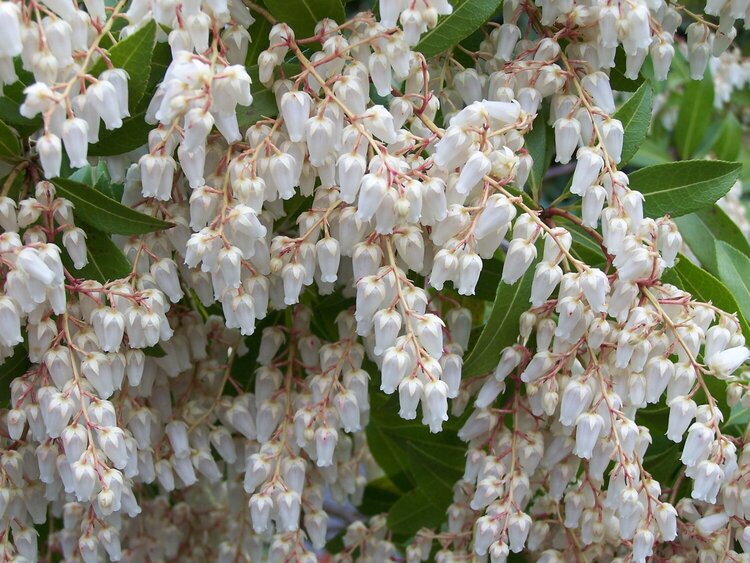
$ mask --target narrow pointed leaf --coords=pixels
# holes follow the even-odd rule
[[[619,166],[622,167],[629,162],[636,153],[645,139],[649,128],[653,103],[653,90],[650,84],[645,81],[638,89],[629,100],[620,107],[613,117],[621,121],[624,131],[623,147]]]
[[[135,235],[172,228],[172,224],[144,214],[118,203],[92,187],[66,179],[57,178],[52,181],[57,189],[58,195],[67,198],[74,204],[76,217],[84,221],[102,232],[126,235]]]
[[[451,2],[454,11],[450,14],[441,17],[435,27],[423,34],[416,48],[428,58],[453,47],[474,32],[480,26],[493,16],[502,4],[502,0],[458,0]]]

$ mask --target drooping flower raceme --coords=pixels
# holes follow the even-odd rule
[[[457,9],[447,0],[381,0],[378,12],[316,22],[310,37],[276,3],[120,1],[0,1],[0,80],[16,110],[8,119],[9,170],[0,197],[0,357],[12,374],[0,441],[0,532],[6,559],[127,560],[311,561],[344,526],[338,560],[427,560],[437,540],[436,560],[505,559],[524,550],[539,561],[594,560],[740,560],[739,548],[750,547],[750,497],[743,493],[750,470],[744,433],[732,434],[724,422],[747,403],[745,317],[703,299],[669,271],[682,261],[683,238],[673,219],[654,212],[623,169],[635,150],[613,72],[636,81],[647,58],[654,81],[664,81],[679,49],[694,80],[738,55],[730,49],[737,19],[747,19],[747,2],[708,2],[705,10],[717,23],[668,2],[504,2],[500,19],[477,32],[480,40],[426,58],[424,40]],[[405,458],[423,456],[430,443],[466,451],[443,518],[406,537],[378,507],[341,524],[341,505],[360,506],[377,483],[401,494]],[[549,162],[571,182],[551,198],[541,192],[542,177]],[[483,302],[497,294],[504,332],[487,326]],[[650,456],[666,452],[678,468],[661,482]],[[409,456],[387,451],[392,428],[403,428]],[[731,193],[721,204],[744,219]],[[509,285],[516,300],[501,302]]]

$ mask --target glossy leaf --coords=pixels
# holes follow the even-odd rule
[[[724,279],[723,274],[721,281],[705,270],[694,264],[686,256],[680,255],[676,265],[665,272],[663,280],[676,286],[688,292],[696,298],[705,302],[711,302],[716,306],[730,313],[737,313],[746,338],[750,338],[750,328],[741,309],[740,303],[728,286],[723,283]]]
[[[237,115],[240,128],[246,128],[263,118],[275,118],[279,113],[274,93],[268,88],[260,82],[258,65],[246,68],[252,80],[251,90],[253,97],[253,103],[249,106],[237,106]],[[281,67],[286,77],[291,76],[299,72],[299,66],[296,64],[285,64]]]
[[[529,174],[528,181],[528,187],[533,197],[538,200],[538,197],[541,192],[544,175],[550,163],[551,157],[549,146],[548,138],[553,137],[553,133],[544,114],[540,114],[534,122],[532,130],[525,136],[524,141],[525,146],[533,160],[533,165]]]
[[[156,24],[155,20],[150,20],[147,24],[123,40],[114,45],[108,52],[108,56],[113,66],[125,70],[129,75],[128,84],[129,106],[132,110],[137,107],[145,91],[150,75],[152,57],[156,40]],[[88,72],[93,76],[97,77],[108,68],[103,60],[99,60]]]
[[[38,115],[31,119],[27,118],[20,114],[20,106],[23,102],[25,97],[24,90],[28,86],[36,82],[31,73],[23,68],[20,57],[17,57],[14,61],[14,70],[19,79],[12,84],[4,85],[0,94],[0,119],[17,130],[22,135],[27,136],[42,126],[42,117]]]
[[[750,314],[750,257],[744,254],[723,241],[716,241],[716,255],[720,279],[732,293],[741,311],[746,319]],[[732,308],[726,309],[729,312],[733,312]]]
[[[713,146],[713,151],[717,158],[724,160],[737,160],[739,156],[742,143],[742,126],[735,116],[730,113],[724,120],[719,129],[717,137]]]
[[[641,192],[645,197],[644,211],[648,217],[660,217],[667,214],[675,217],[687,214],[710,206],[727,193],[736,180],[741,169],[741,164],[736,162],[690,160],[645,167],[630,174],[630,188]]]
[[[248,30],[252,40],[249,46],[245,60],[245,65],[248,69],[253,66],[257,66],[258,62],[258,58],[261,52],[268,48],[269,44],[269,34],[271,27],[271,23],[266,19],[262,17],[258,17]]]
[[[85,229],[87,236],[86,240],[88,264],[79,270],[75,269],[67,254],[63,254],[63,263],[71,274],[78,278],[95,280],[102,283],[127,278],[131,272],[131,264],[121,250],[114,243],[109,236],[86,225]]]
[[[682,158],[690,158],[694,154],[705,134],[711,124],[714,95],[713,79],[707,71],[704,77],[701,81],[687,81],[674,132],[674,142],[677,149]]]
[[[516,284],[510,285],[501,282],[498,286],[492,311],[479,337],[478,341],[465,360],[462,372],[464,378],[476,376],[488,372],[496,367],[502,349],[514,342],[518,334],[520,315],[529,308],[529,300],[534,272],[534,264]]]
[[[58,195],[69,199],[75,206],[74,215],[102,232],[126,235],[142,234],[171,228],[172,224],[141,213],[118,203],[95,189],[86,185],[66,179],[58,178],[52,180],[57,189]]]
[[[721,240],[726,242],[743,253],[750,256],[750,243],[737,225],[718,205],[714,204],[710,207],[691,214],[680,217],[675,220],[685,241],[705,269],[715,275],[719,275],[716,258],[715,240]]]
[[[153,126],[145,122],[145,110],[123,120],[123,125],[119,128],[111,131],[101,127],[99,133],[99,142],[89,146],[88,154],[91,156],[112,156],[121,155],[136,149],[148,143],[148,135]]]
[[[612,89],[620,91],[635,92],[644,82],[644,78],[640,73],[636,79],[630,79],[625,76],[626,64],[626,57],[623,47],[617,49],[615,60],[615,67],[610,70],[610,82]]]
[[[493,16],[502,4],[502,0],[457,0],[451,3],[453,7],[453,12],[446,16],[442,16],[435,27],[423,34],[415,49],[429,58],[441,52],[451,48],[470,35],[480,26]]]
[[[418,488],[403,495],[389,510],[387,518],[387,524],[389,529],[405,535],[412,535],[423,527],[434,528],[439,526],[445,517],[445,511],[447,507],[437,503],[429,490]]]
[[[0,158],[2,158],[14,160],[21,156],[21,145],[18,137],[14,131],[2,121],[0,121]]]
[[[345,12],[341,0],[265,0],[265,5],[275,18],[286,23],[294,30],[296,38],[300,39],[312,36],[316,25],[319,21],[325,18],[333,19],[338,23],[342,23],[345,17]]]
[[[613,117],[621,121],[624,131],[624,136],[620,167],[628,163],[639,149],[645,138],[649,128],[653,103],[653,89],[649,83],[643,83],[638,89],[618,110]]]

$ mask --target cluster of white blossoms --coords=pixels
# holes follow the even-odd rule
[[[750,407],[747,382],[734,374],[750,356],[738,317],[659,279],[677,261],[683,238],[669,217],[651,219],[620,165],[626,135],[609,77],[619,48],[625,52],[627,78],[635,78],[649,55],[658,81],[667,77],[683,12],[665,0],[504,1],[501,24],[490,24],[468,67],[446,53],[427,60],[414,45],[453,9],[449,0],[380,0],[378,20],[371,12],[317,23],[313,37],[302,37],[254,2],[122,0],[110,8],[100,0],[0,1],[0,83],[13,86],[22,70],[33,75],[18,111],[39,128],[23,142],[24,157],[3,183],[0,205],[0,359],[26,355],[29,365],[12,381],[0,431],[0,550],[6,561],[62,556],[65,560],[313,561],[331,538],[329,506],[361,503],[368,480],[380,473],[366,436],[372,392],[398,393],[399,415],[439,433],[451,414],[467,416],[458,434],[467,446],[466,465],[441,529],[424,530],[399,547],[382,514],[347,526],[338,561],[427,560],[436,541],[438,562],[487,557],[497,563],[524,549],[547,563],[576,559],[645,561],[652,555],[677,561],[744,560],[736,545],[750,548],[750,457],[744,440],[723,433],[726,405]],[[83,210],[58,193],[59,175],[95,162],[88,145],[136,118],[153,126],[142,147],[105,159],[111,179],[124,181],[121,203],[151,220],[168,221],[166,230],[114,238],[131,267],[121,279],[85,279],[93,269]],[[494,372],[461,380],[478,313],[474,296],[487,261],[502,257],[501,284],[530,283],[530,309],[520,317],[518,337],[498,354]],[[523,192],[535,164],[525,137],[547,119],[554,133],[554,160],[573,171],[567,196],[581,208],[544,207]],[[694,79],[732,43],[735,20],[747,18],[748,0],[709,2],[705,13],[719,17],[716,25],[691,12],[685,49]],[[172,59],[143,102],[129,97],[136,79],[109,60],[112,44],[145,30],[154,25],[157,42],[168,43]],[[661,483],[649,473],[648,448],[656,438],[645,421],[658,403],[681,468],[675,482]],[[279,114],[259,117],[247,126],[239,116],[261,88],[273,97]],[[601,249],[602,264],[588,264],[574,251],[574,231]],[[336,294],[344,305],[328,318],[318,318],[319,298]],[[247,31],[256,18],[268,19],[268,41]],[[266,47],[246,63],[251,41]],[[245,65],[258,65],[255,85]]]

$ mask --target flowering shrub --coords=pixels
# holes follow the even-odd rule
[[[3,560],[314,561],[325,552],[336,561],[513,561],[521,553],[533,561],[749,561],[750,540],[750,382],[741,367],[750,356],[750,228],[741,199],[750,64],[732,44],[750,13],[748,0],[710,0],[701,8],[663,0],[382,0],[375,6],[337,0],[82,0],[5,0],[0,2],[0,356],[4,393],[0,415],[0,544]]]

